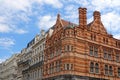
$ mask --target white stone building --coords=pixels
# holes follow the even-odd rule
[[[30,65],[31,66],[30,71],[30,80],[42,80],[43,68],[44,55],[45,43],[45,32],[42,30],[40,35],[37,35],[35,38],[35,43],[32,47],[33,51],[31,60]]]
[[[0,80],[2,80],[2,63],[0,63]]]
[[[17,65],[16,61],[18,57],[17,58],[17,54],[14,54],[14,55],[5,61],[6,62],[1,63],[0,68],[1,68],[0,71],[0,79],[3,80],[18,80],[16,79],[17,75]]]
[[[26,48],[21,51],[21,54],[19,54],[20,57],[17,62],[18,62],[18,73],[19,71],[18,76],[18,80],[42,80],[43,68],[44,55],[45,41],[45,35],[46,37],[44,30],[42,30],[40,34],[36,35],[34,39],[33,39],[28,43]]]
[[[17,80],[23,80],[24,76],[25,75],[23,75],[25,70],[28,70],[30,65],[29,64],[29,63],[31,59],[31,55],[32,51],[30,47],[28,48],[24,48],[18,56],[20,57],[17,59],[18,70],[17,75]]]

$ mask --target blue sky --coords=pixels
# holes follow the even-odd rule
[[[87,9],[87,11],[88,23],[92,21],[92,19],[93,11],[98,10],[101,12],[102,21],[104,25],[108,32],[114,35],[114,37],[120,39],[120,0],[0,0],[0,62],[1,62],[8,58],[13,54],[20,52],[23,48],[25,48],[28,42],[33,39],[36,34],[39,34],[41,29],[48,30],[51,26],[55,24],[57,14],[60,13],[62,18],[64,19],[78,24],[78,8],[81,7],[86,7]]]

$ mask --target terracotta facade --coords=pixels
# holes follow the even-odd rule
[[[80,8],[78,9],[79,15],[79,23],[78,25],[61,19],[60,14],[57,15],[57,17],[56,24],[48,31],[52,30],[52,32],[48,32],[46,37],[45,50],[45,59],[43,69],[43,79],[46,80],[120,80],[120,40],[116,39],[110,34],[107,32],[101,20],[101,15],[99,11],[95,11],[93,14],[93,20],[91,23],[87,24],[87,9],[85,8]]]

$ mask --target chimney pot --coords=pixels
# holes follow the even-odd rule
[[[60,19],[60,14],[58,12],[57,17],[57,19]]]
[[[94,18],[94,21],[96,19],[100,20],[101,19],[101,15],[99,11],[95,11],[93,14]]]

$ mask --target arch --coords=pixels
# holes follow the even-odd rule
[[[90,72],[94,72],[94,63],[92,61],[90,64]]]

